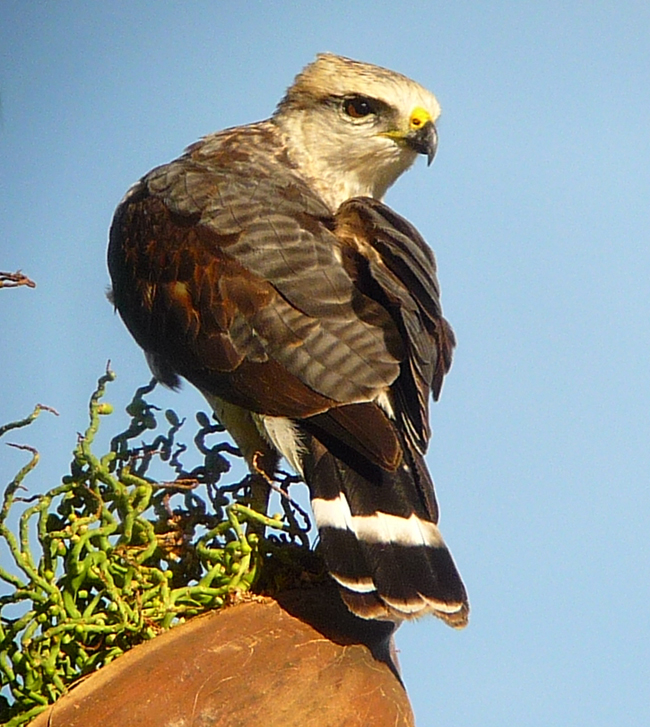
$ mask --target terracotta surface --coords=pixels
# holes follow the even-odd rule
[[[407,696],[390,663],[390,625],[373,622],[360,622],[341,609],[337,595],[316,590],[283,597],[283,606],[269,598],[247,602],[195,619],[134,649],[81,683],[33,722],[33,727],[267,727],[317,726],[412,727],[414,723]]]

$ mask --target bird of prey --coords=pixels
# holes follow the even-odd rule
[[[451,362],[455,335],[442,315],[434,255],[414,227],[380,201],[387,190],[421,153],[431,162],[438,146],[435,122],[441,110],[435,97],[418,83],[390,70],[330,54],[321,54],[298,75],[270,119],[210,134],[188,148],[180,158],[150,171],[129,190],[117,208],[111,227],[108,259],[114,305],[145,354],[156,378],[172,388],[183,378],[199,388],[252,465],[272,476],[281,455],[303,476],[310,490],[311,502],[326,565],[349,609],[363,618],[399,620],[432,613],[456,628],[467,624],[469,608],[465,587],[437,526],[438,512],[433,485],[424,458],[430,436],[428,410],[430,397],[437,399]]]

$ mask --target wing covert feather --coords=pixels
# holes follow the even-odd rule
[[[197,380],[219,379],[219,374],[233,372],[246,361],[261,364],[274,361],[320,397],[323,410],[327,402],[350,403],[370,400],[396,380],[404,353],[400,334],[390,314],[378,302],[359,291],[340,263],[339,243],[330,229],[334,221],[295,176],[256,177],[254,184],[247,175],[205,164],[188,155],[150,172],[124,199],[113,221],[109,257],[116,301],[130,331],[158,365],[199,384]],[[217,393],[228,398],[229,390]]]

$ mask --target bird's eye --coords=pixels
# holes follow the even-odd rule
[[[371,100],[367,98],[359,96],[349,97],[343,100],[343,111],[349,116],[353,118],[362,118],[374,113],[375,109]]]

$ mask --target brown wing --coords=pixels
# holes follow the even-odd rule
[[[428,420],[428,404],[431,393],[437,401],[443,380],[450,367],[455,340],[451,327],[442,315],[435,259],[431,250],[413,226],[382,203],[368,198],[354,198],[343,204],[336,215],[336,235],[346,247],[348,266],[354,268],[357,285],[381,302],[391,314],[399,330],[406,351],[398,378],[390,388],[406,435],[421,453],[425,452],[430,435]]]
[[[311,428],[345,439],[354,450],[392,470],[399,464],[401,447],[379,406],[369,403],[388,390],[406,436],[421,453],[429,439],[428,398],[431,390],[436,398],[452,357],[453,333],[441,314],[433,254],[413,227],[378,201],[358,198],[345,203],[334,218],[281,158],[280,148],[266,123],[210,136],[179,159],[152,171],[128,193],[116,212],[110,234],[109,267],[113,283],[113,300],[128,328],[145,351],[159,379],[174,386],[181,375],[203,390],[254,412],[302,419],[322,413]]]
[[[325,207],[282,163],[266,169],[272,150],[262,154],[259,147],[269,140],[249,139],[245,129],[223,136],[232,148],[227,159],[216,137],[194,147],[183,157],[150,173],[129,192],[115,214],[110,236],[109,267],[113,281],[113,299],[128,328],[147,353],[162,379],[173,385],[181,375],[202,389],[258,413],[303,418],[342,404],[369,401],[398,377],[404,352],[400,331],[382,304],[360,290],[341,263],[339,243],[330,229],[334,225]]]

